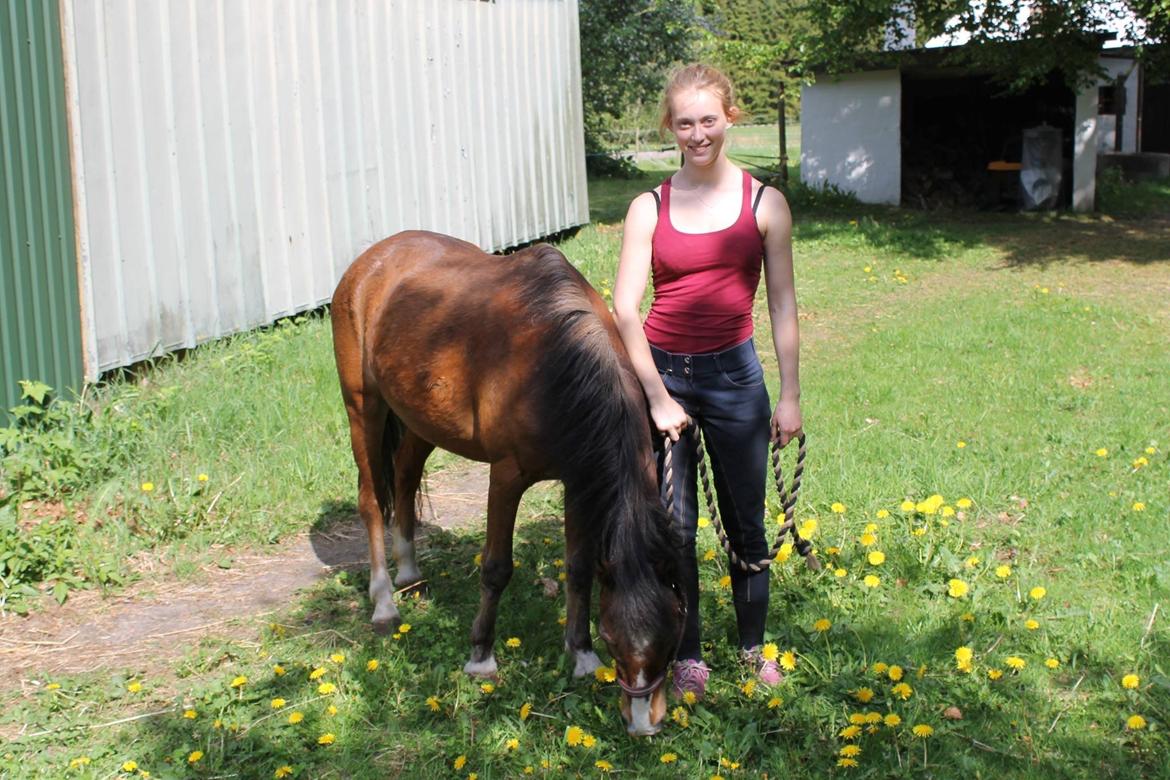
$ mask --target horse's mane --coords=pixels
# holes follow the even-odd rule
[[[525,299],[549,330],[543,355],[538,356],[537,389],[548,447],[559,467],[565,487],[566,511],[576,513],[591,531],[584,532],[613,587],[623,592],[628,618],[649,626],[661,620],[661,605],[652,599],[654,582],[677,583],[679,538],[658,498],[657,485],[647,471],[646,455],[650,450],[650,426],[643,393],[629,363],[622,361],[590,300],[586,279],[552,246],[538,245],[525,251],[532,254],[522,274]]]

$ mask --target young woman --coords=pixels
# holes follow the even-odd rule
[[[674,493],[684,537],[683,574],[688,606],[687,624],[673,669],[673,693],[703,695],[710,670],[701,658],[696,539],[698,508],[694,451],[679,435],[692,421],[700,426],[710,456],[720,515],[735,551],[748,560],[764,558],[770,549],[764,526],[766,471],[770,438],[784,445],[801,431],[797,312],[794,288],[790,212],[781,192],[762,185],[728,159],[726,152],[727,131],[739,114],[729,79],[716,69],[696,64],[678,70],[669,80],[663,97],[662,128],[673,134],[684,158],[682,168],[657,188],[634,199],[628,210],[614,292],[614,313],[623,340],[647,397],[654,426],[672,443]],[[733,565],[731,575],[741,652],[761,682],[774,685],[782,678],[776,664],[761,655],[769,593],[769,572],[748,574]],[[773,412],[754,345],[752,307],[762,267],[764,271],[772,338],[780,369],[781,391]],[[653,277],[653,303],[644,324],[638,310],[649,276]]]

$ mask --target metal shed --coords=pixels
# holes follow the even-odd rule
[[[95,378],[103,371],[265,323],[327,302],[342,271],[364,245],[408,227],[438,230],[497,251],[587,222],[576,0],[354,0],[328,3],[315,0],[174,0],[146,3],[129,0],[13,0],[0,29],[5,45],[3,82],[5,182],[13,169],[26,178],[0,192],[6,220],[36,228],[24,248],[14,239],[3,242],[3,350],[29,359],[2,361],[3,396],[10,406],[18,378],[39,378],[61,388]],[[62,355],[68,367],[48,361]],[[12,301],[37,303],[14,309]]]

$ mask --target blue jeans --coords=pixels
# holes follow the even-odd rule
[[[667,352],[651,345],[652,356],[668,392],[700,427],[709,458],[720,517],[735,553],[746,560],[759,560],[768,556],[769,546],[764,527],[765,496],[771,408],[761,365],[751,339],[718,353],[692,355]],[[681,551],[683,584],[687,600],[687,621],[677,659],[699,659],[701,655],[697,556],[695,546],[699,508],[695,451],[689,433],[672,446],[675,522],[679,524],[684,545]],[[740,646],[746,649],[762,643],[769,595],[769,572],[748,573],[732,565],[730,571]],[[663,498],[667,494],[663,482],[663,452],[658,453],[658,472]]]

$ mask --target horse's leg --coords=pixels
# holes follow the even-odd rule
[[[581,677],[592,674],[602,663],[592,648],[590,629],[590,614],[593,577],[596,561],[595,549],[596,541],[589,535],[589,531],[580,520],[581,515],[567,496],[565,503],[566,601],[566,617],[565,648],[574,661],[574,677]]]
[[[464,668],[465,673],[480,676],[493,676],[497,669],[493,648],[498,603],[502,592],[513,575],[513,533],[518,505],[523,492],[532,484],[532,480],[524,475],[514,461],[507,460],[491,464],[488,501],[487,536],[481,559],[481,597],[479,609],[471,630],[471,656]]]
[[[399,613],[393,602],[391,582],[387,569],[384,542],[384,517],[388,504],[388,493],[383,465],[382,445],[389,409],[381,399],[369,393],[358,393],[346,399],[351,432],[351,444],[359,478],[358,510],[367,530],[370,559],[370,577],[369,594],[374,606],[372,621],[375,632],[384,634],[397,627],[400,621]]]
[[[396,565],[395,586],[400,589],[411,586],[423,579],[416,562],[414,538],[417,520],[416,499],[426,460],[434,448],[433,444],[422,439],[411,431],[407,429],[393,457],[395,486],[394,493],[394,521],[392,527],[392,550]]]

